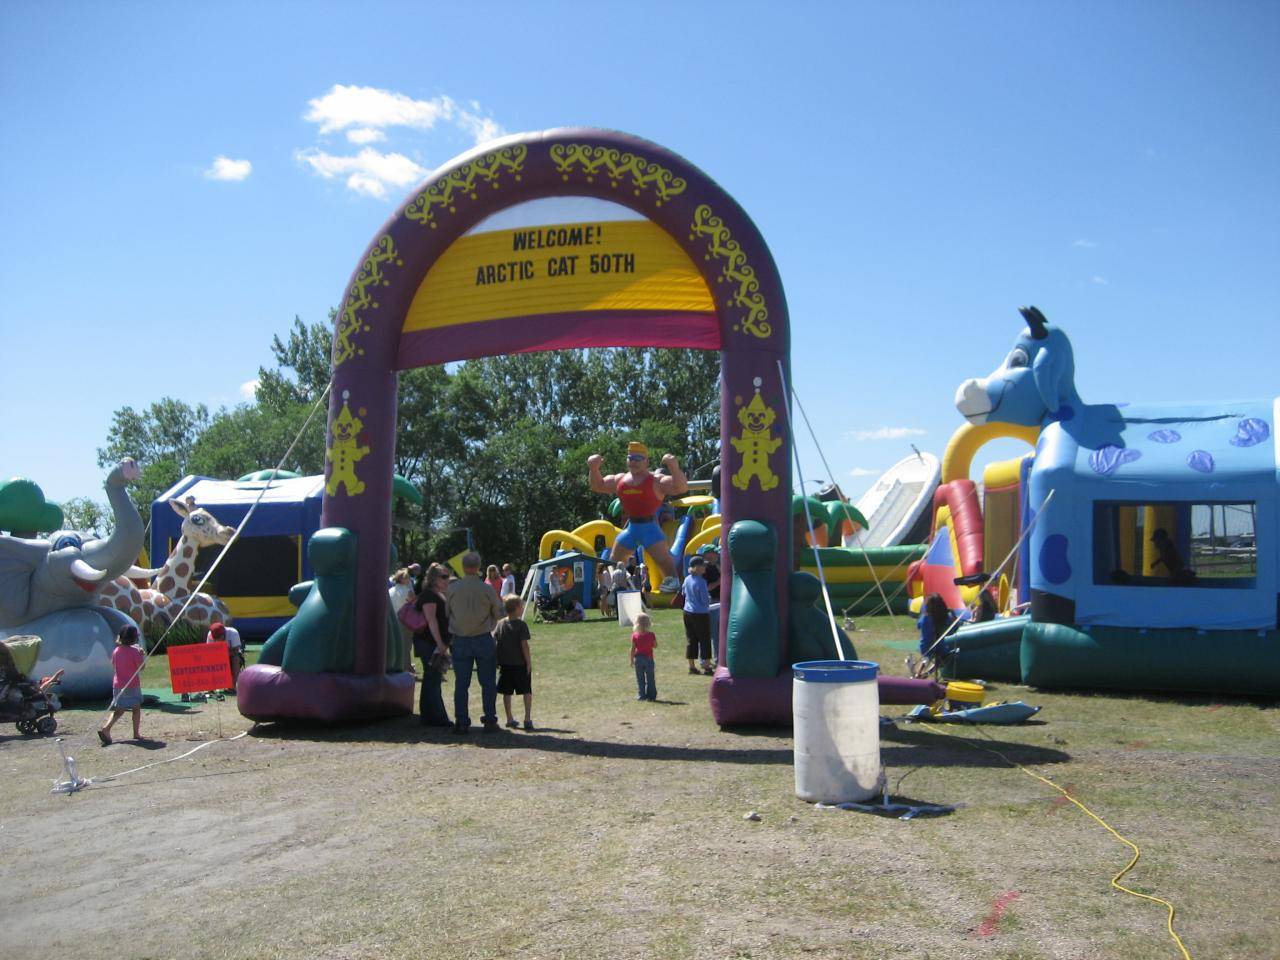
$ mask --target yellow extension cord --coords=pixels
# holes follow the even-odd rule
[[[1141,855],[1140,848],[1117,831],[1103,819],[1053,781],[1034,772],[1010,759],[1000,751],[965,740],[959,740],[974,748],[994,754],[1011,766],[1052,788],[1104,828],[1118,840],[1133,851],[1132,859],[1110,880],[1111,887],[1138,898],[1164,905],[1168,909],[1167,930],[1185,960],[1191,960],[1191,956],[1172,925],[1177,911],[1172,903],[1162,898],[1141,893],[1120,883],[1120,879],[1137,864]],[[950,732],[940,727],[928,728],[933,732]],[[985,731],[976,731],[985,736]]]

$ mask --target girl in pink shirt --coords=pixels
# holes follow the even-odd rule
[[[654,651],[657,645],[657,638],[651,631],[651,618],[646,614],[640,614],[635,620],[635,630],[631,637],[631,652],[630,657],[636,678],[638,691],[637,700],[657,701],[655,678]]]
[[[133,623],[122,628],[116,639],[117,646],[112,655],[113,675],[113,697],[111,707],[111,716],[107,723],[97,731],[99,738],[104,746],[111,744],[110,729],[128,711],[132,712],[133,740],[141,740],[140,723],[142,695],[141,691],[140,674],[145,658],[138,644],[139,636],[138,628]]]
[[[495,592],[501,601],[503,597],[502,588],[504,579],[500,576],[499,569],[496,565],[489,565],[487,568],[485,581]]]

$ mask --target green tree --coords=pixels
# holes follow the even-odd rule
[[[125,457],[136,457],[141,468],[141,477],[130,489],[130,495],[142,515],[147,517],[152,500],[187,474],[189,461],[195,442],[211,421],[205,404],[190,405],[174,398],[164,397],[140,413],[130,406],[118,409],[113,414],[106,445],[97,450],[97,464],[108,469]]]
[[[188,464],[190,473],[220,478],[232,479],[256,470],[279,466],[283,469],[305,474],[315,474],[323,472],[325,415],[323,410],[317,411],[300,438],[299,433],[312,409],[312,404],[293,403],[271,408],[254,404],[242,404],[234,408],[220,410],[196,440]],[[294,448],[288,459],[281,462],[292,443]]]
[[[64,517],[63,526],[67,529],[81,531],[90,531],[103,538],[108,537],[114,529],[114,517],[107,503],[94,500],[88,497],[77,497],[60,504]]]
[[[284,409],[297,404],[312,404],[323,393],[331,378],[331,352],[335,311],[331,309],[327,323],[305,324],[296,314],[285,341],[278,335],[273,335],[271,349],[277,365],[273,368],[259,368],[259,381],[254,400],[257,404],[272,409]]]
[[[393,521],[394,542],[402,561],[444,558],[466,544],[460,528],[470,528],[482,553],[496,561],[533,562],[542,533],[604,515],[609,499],[589,492],[584,461],[593,452],[604,454],[612,470],[621,468],[628,439],[646,441],[655,457],[674,452],[687,472],[702,466],[701,476],[708,476],[719,444],[719,354],[692,350],[618,349],[553,351],[484,358],[453,365],[420,368],[400,373],[394,469],[422,492],[422,506],[398,503]],[[210,414],[206,409],[166,397],[140,413],[127,406],[115,412],[106,446],[98,451],[103,466],[126,454],[139,457],[144,477],[132,493],[144,513],[156,495],[189,472],[227,479],[278,464],[297,436],[298,440],[283,468],[307,474],[324,472],[326,411],[321,410],[303,427],[331,380],[330,357],[334,313],[325,322],[308,324],[295,316],[286,334],[271,338],[272,365],[261,367],[254,401]]]

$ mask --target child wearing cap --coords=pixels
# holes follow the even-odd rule
[[[710,598],[704,577],[706,564],[701,556],[695,556],[690,562],[688,575],[682,584],[681,591],[684,595],[683,616],[687,643],[686,652],[690,674],[712,675],[711,654]],[[701,672],[695,662],[695,657],[700,661]]]

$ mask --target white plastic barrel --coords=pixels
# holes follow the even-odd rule
[[[638,616],[643,613],[642,594],[638,591],[628,591],[624,592],[618,592],[615,596],[619,625],[623,627],[633,626]]]
[[[879,717],[878,664],[865,661],[812,661],[793,664],[794,771],[796,796],[809,802],[839,803],[863,801],[881,792],[881,763],[879,739]]]

